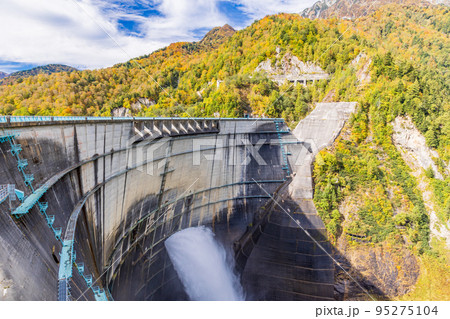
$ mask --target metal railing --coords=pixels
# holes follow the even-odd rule
[[[81,116],[0,116],[0,123],[26,123],[49,122],[84,122],[107,121],[138,121],[161,120],[217,120],[246,121],[269,121],[280,120],[282,119],[258,118],[207,118],[173,117],[103,117]]]

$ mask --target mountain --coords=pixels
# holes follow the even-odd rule
[[[77,69],[66,65],[56,64],[48,64],[50,65],[40,66],[28,70],[18,71],[5,76],[2,78],[0,75],[0,84],[9,84],[14,82],[18,80],[20,81],[28,77],[34,76],[40,74],[47,74],[47,75],[55,73],[66,72],[70,72],[77,71]]]
[[[0,71],[0,79],[2,79],[8,76],[8,74]]]
[[[337,2],[340,0],[322,0],[315,3],[310,7],[302,11],[301,15],[306,18],[312,19],[321,18],[328,16],[328,9],[332,6]],[[325,14],[323,13],[326,12]]]
[[[304,17],[311,19],[315,19],[320,18],[324,19],[334,17],[353,20],[372,13],[384,5],[393,3],[397,4],[408,5],[426,6],[436,4],[443,4],[448,5],[450,4],[450,0],[322,0],[317,2],[311,7],[304,10],[301,14]]]
[[[171,44],[167,47],[159,49],[151,54],[144,55],[127,62],[114,65],[114,68],[118,68],[123,66],[127,68],[131,68],[136,67],[136,60],[143,61],[159,56],[165,58],[173,55],[177,52],[183,52],[183,54],[199,54],[205,51],[215,49],[225,42],[229,38],[237,32],[229,25],[226,24],[221,27],[216,27],[212,29],[198,42],[180,42]]]
[[[230,25],[226,24],[224,26],[220,27],[216,27],[209,31],[200,42],[201,45],[207,45],[205,46],[215,47],[219,45],[224,42],[227,38],[232,36],[236,32]]]

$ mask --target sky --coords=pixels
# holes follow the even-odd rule
[[[143,55],[148,54],[171,43],[181,41],[198,41],[213,27],[229,24],[236,29],[241,29],[249,25],[254,21],[268,15],[282,12],[297,13],[312,5],[317,0],[120,0],[0,0],[0,71],[9,73],[51,63],[65,64],[81,69],[94,69],[106,67]]]

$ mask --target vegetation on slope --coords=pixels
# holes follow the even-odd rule
[[[416,188],[415,181],[410,175],[406,166],[391,141],[392,129],[389,123],[398,115],[409,114],[426,138],[428,144],[438,150],[443,161],[441,167],[449,161],[450,115],[448,95],[450,79],[448,71],[449,42],[443,21],[448,21],[449,13],[448,9],[422,9],[411,7],[405,10],[392,10],[388,7],[367,18],[361,29],[360,37],[364,39],[368,52],[373,51],[372,81],[366,88],[358,88],[357,84],[340,86],[338,82],[347,83],[352,75],[340,75],[336,71],[337,92],[346,99],[360,101],[361,108],[351,121],[351,137],[340,140],[333,151],[323,152],[321,161],[317,161],[315,169],[316,185],[315,201],[328,226],[331,236],[338,237],[342,231],[341,224],[342,217],[337,211],[340,200],[344,197],[359,189],[373,190],[371,196],[363,196],[366,203],[359,208],[358,215],[348,227],[348,232],[367,237],[372,241],[379,242],[396,233],[401,234],[405,226],[412,242],[420,252],[429,249],[428,242],[429,238],[428,219],[422,199]],[[450,192],[448,176],[446,181],[442,182],[435,181],[437,193],[444,211],[448,209],[444,203],[448,201]],[[394,214],[406,199],[390,190],[395,188],[401,194],[406,195],[407,204],[410,208],[408,213]],[[450,214],[447,210],[445,215],[447,220]],[[369,26],[379,24],[374,28]]]
[[[448,301],[450,300],[450,265],[432,256],[424,255],[421,259],[420,263],[421,273],[417,283],[411,292],[399,298],[399,300],[408,301],[412,300],[417,301],[433,300]]]
[[[358,35],[365,45],[365,50],[372,58],[371,84],[359,88],[357,83],[348,84],[353,75],[336,72],[334,81],[342,98],[360,101],[360,108],[349,123],[348,134],[341,137],[333,149],[323,151],[315,165],[316,192],[314,200],[334,242],[341,235],[376,245],[390,243],[398,246],[405,245],[420,255],[421,274],[415,291],[408,296],[409,300],[432,299],[448,299],[450,295],[446,287],[450,274],[447,262],[441,258],[449,252],[430,245],[429,218],[415,179],[411,175],[407,166],[391,141],[392,131],[391,123],[396,116],[408,114],[425,137],[428,145],[436,149],[441,157],[435,160],[446,180],[439,181],[425,171],[432,182],[442,224],[446,224],[450,216],[449,202],[450,198],[450,177],[444,172],[450,161],[450,106],[448,97],[450,78],[448,70],[450,45],[448,38],[450,22],[449,8],[429,9],[410,7],[405,10],[396,10],[392,7],[386,7],[361,21]],[[346,216],[341,215],[342,200],[346,198],[354,198],[354,210]],[[433,266],[439,268],[440,276],[431,270]],[[425,293],[432,285],[434,293]]]

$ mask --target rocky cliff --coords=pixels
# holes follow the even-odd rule
[[[334,17],[346,19],[355,19],[370,14],[382,6],[387,4],[394,3],[409,5],[413,5],[426,6],[432,4],[442,4],[449,5],[450,1],[446,0],[322,0],[317,2],[311,7],[304,10],[301,15],[307,18],[314,19],[322,18],[323,19]]]
[[[280,57],[279,48],[277,48],[277,55],[275,59],[268,59],[260,63],[254,72],[266,72],[271,79],[279,84],[281,84],[287,81],[295,82],[299,81],[305,84],[308,80],[312,81],[324,79],[327,79],[329,76],[321,67],[310,61],[304,62],[297,57],[288,52],[282,57]]]

